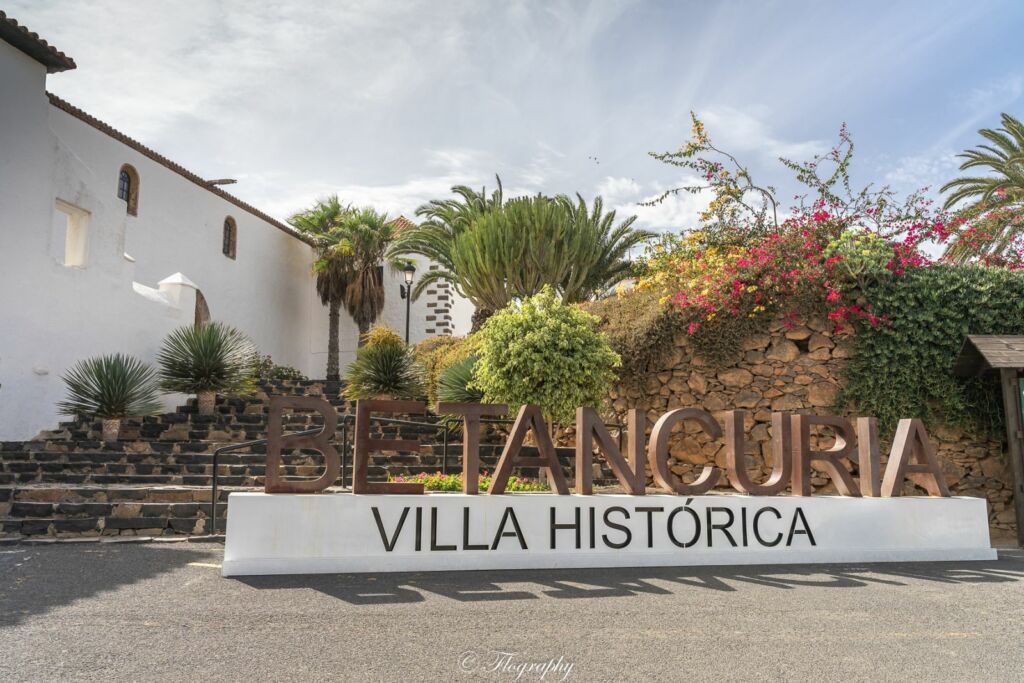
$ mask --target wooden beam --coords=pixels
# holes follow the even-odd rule
[[[1017,369],[1002,368],[1000,372],[1000,381],[1002,389],[1008,448],[1008,457],[1010,458],[1013,472],[1013,500],[1016,516],[1018,545],[1024,547],[1024,423],[1022,417],[1020,399],[1020,389]]]

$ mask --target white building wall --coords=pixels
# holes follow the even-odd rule
[[[26,439],[60,421],[55,405],[65,394],[61,375],[80,358],[121,351],[153,363],[161,341],[173,328],[194,322],[195,288],[202,292],[213,317],[242,329],[278,363],[293,365],[314,379],[325,375],[329,315],[316,294],[311,247],[267,221],[204,188],[77,117],[51,104],[45,92],[46,68],[5,42],[0,42],[0,240],[0,439]],[[386,306],[380,321],[404,335],[406,305],[399,295],[402,273],[385,272]],[[125,202],[117,197],[118,172],[128,162],[139,174],[137,216],[127,215]],[[411,342],[424,338],[430,326],[427,296],[411,305]],[[353,360],[359,337],[353,321],[342,311],[341,368]],[[236,259],[222,255],[223,222],[228,215],[237,223]],[[81,234],[69,266],[64,215],[56,207],[71,213]],[[182,398],[167,397],[168,408]],[[428,266],[417,262],[418,275]]]

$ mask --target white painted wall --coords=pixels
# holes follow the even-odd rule
[[[195,285],[204,294],[213,318],[239,327],[279,363],[293,365],[312,377],[325,376],[328,314],[316,295],[310,246],[192,182],[83,121],[51,105],[45,93],[46,68],[0,40],[0,243],[0,439],[26,439],[60,421],[54,404],[65,394],[60,376],[79,359],[120,350],[153,361],[162,338],[171,330],[194,320]],[[127,216],[125,203],[116,197],[118,172],[124,162],[133,165],[140,175],[138,216]],[[401,273],[386,273],[386,306],[381,322],[404,334],[405,306],[398,293]],[[341,367],[353,359],[359,335],[351,319],[342,312]],[[65,265],[66,220],[57,207],[69,212],[84,232],[76,244],[74,265]],[[223,221],[230,214],[238,228],[236,260],[221,253]],[[412,303],[412,342],[424,338],[426,299]],[[178,284],[159,282],[179,273]]]

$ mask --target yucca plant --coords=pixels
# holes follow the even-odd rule
[[[164,390],[197,395],[200,415],[212,415],[217,394],[244,394],[252,391],[251,359],[254,349],[253,343],[241,332],[235,328],[218,322],[180,327],[168,335],[157,358],[160,369],[161,384]]]
[[[103,420],[103,441],[112,441],[117,439],[122,418],[128,417],[152,415],[160,412],[158,377],[155,370],[135,357],[117,353],[81,360],[64,374],[63,379],[68,391],[67,399],[57,404],[61,413],[86,418],[99,418]]]
[[[387,328],[377,327],[364,336],[364,345],[357,350],[356,357],[346,371],[346,396],[351,399],[394,398],[414,399],[423,396],[423,385],[412,347],[406,346],[397,333]]]
[[[483,392],[472,387],[473,375],[473,370],[478,358],[470,356],[443,370],[438,379],[437,396],[439,401],[457,403],[480,403],[483,399]]]

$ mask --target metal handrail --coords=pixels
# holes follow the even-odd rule
[[[269,439],[264,438],[220,447],[214,451],[212,465],[211,508],[211,534],[216,535],[217,531],[218,474],[218,459],[221,454],[267,444]],[[287,436],[307,436],[322,433],[323,426],[315,428],[294,433]]]

